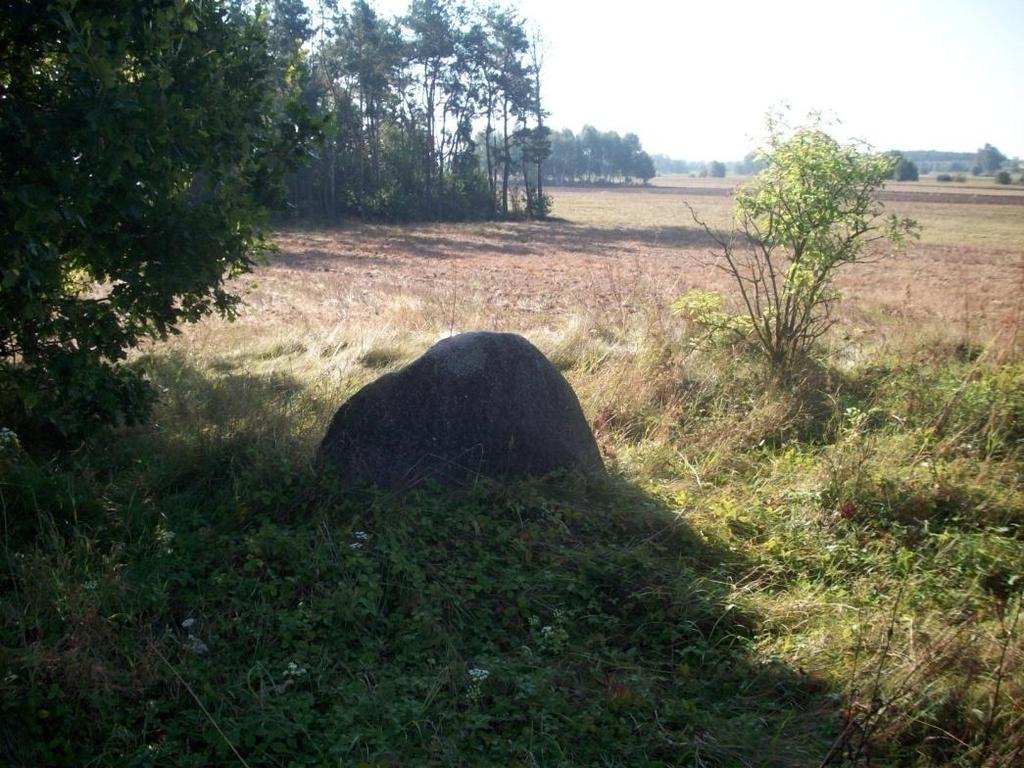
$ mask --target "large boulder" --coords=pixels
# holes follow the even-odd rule
[[[370,383],[342,405],[332,421],[318,452],[318,461],[333,465],[345,486],[371,485],[389,489],[408,489],[432,480],[447,486],[468,484],[478,477],[515,478],[543,475],[562,468],[591,474],[604,471],[598,448],[573,390],[551,362],[525,338],[515,334],[474,332],[443,339],[406,367]]]

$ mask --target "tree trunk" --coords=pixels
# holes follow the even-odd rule
[[[526,206],[528,215],[533,216],[535,209],[534,198],[532,192],[531,184],[529,178],[529,166],[526,157],[526,152],[521,153],[521,165],[524,182],[524,186],[526,197]]]
[[[537,177],[536,198],[538,206],[537,210],[541,212],[541,218],[544,214],[543,181],[542,174],[543,154],[540,150],[540,143],[543,139],[543,111],[541,99],[541,71],[542,65],[540,51],[541,42],[538,35],[533,39],[532,52],[535,78],[534,82],[535,88],[535,103],[537,122],[537,146],[536,167]]]
[[[504,216],[508,217],[508,186],[510,171],[510,162],[511,160],[509,148],[508,117],[508,101],[506,98],[503,103],[503,148],[502,195],[502,211]]]
[[[491,204],[493,209],[496,194],[494,174],[493,170],[492,147],[491,143],[493,130],[491,124],[491,115],[488,111],[487,121],[487,125],[485,133],[485,151],[488,181],[491,197]]]

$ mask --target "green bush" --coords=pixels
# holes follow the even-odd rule
[[[833,308],[839,298],[834,276],[838,268],[869,258],[898,252],[917,231],[916,222],[886,214],[873,195],[891,176],[898,159],[890,155],[873,154],[857,144],[842,145],[824,131],[817,117],[808,124],[792,129],[770,115],[768,147],[761,152],[766,168],[738,190],[735,200],[736,236],[715,234],[689,210],[717,245],[718,266],[733,278],[750,323],[752,339],[778,373],[789,368],[835,323]]]
[[[6,52],[0,67],[0,166],[5,174],[0,197],[0,422],[27,433],[47,430],[71,438],[110,421],[137,419],[148,401],[141,376],[115,366],[142,339],[167,337],[180,325],[212,312],[230,315],[236,303],[224,281],[249,269],[264,246],[264,206],[280,199],[282,174],[302,153],[313,127],[295,104],[280,106],[271,80],[272,64],[262,20],[220,2],[186,3],[173,0],[126,4],[80,4],[66,0],[48,0],[26,5],[0,23],[0,46]]]
[[[893,178],[898,181],[918,181],[919,177],[919,172],[915,163],[900,155],[893,172]]]

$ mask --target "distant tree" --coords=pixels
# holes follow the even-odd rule
[[[531,106],[536,122],[528,146],[530,151],[523,157],[535,165],[536,192],[528,213],[534,218],[546,218],[551,209],[552,201],[543,191],[543,164],[551,156],[551,129],[543,124],[548,113],[544,111],[541,90],[541,80],[543,72],[544,52],[544,41],[538,30],[531,38],[529,53],[533,90]],[[526,178],[526,184],[529,189],[530,179]]]
[[[942,163],[957,162],[969,162],[974,158],[975,153],[954,152],[930,150],[909,150],[901,152],[904,156],[918,164],[919,168],[922,162]]]
[[[640,138],[634,133],[627,133],[622,138],[618,159],[621,169],[621,174],[625,179],[628,182],[638,177],[637,168],[637,163],[642,152]]]
[[[999,184],[1009,184],[1013,181],[1011,175],[1008,171],[1002,170],[995,173],[994,181]]]
[[[718,235],[691,213],[719,246],[714,262],[734,279],[746,312],[732,317],[721,311],[719,298],[703,293],[685,297],[673,306],[676,311],[723,332],[752,337],[775,370],[787,370],[834,322],[833,308],[840,297],[834,281],[838,268],[897,251],[917,231],[915,222],[885,215],[874,194],[892,174],[893,157],[868,153],[858,144],[842,145],[825,132],[817,119],[792,131],[777,118],[770,118],[765,170],[738,192],[735,203],[737,230],[733,236]]]
[[[764,169],[764,160],[760,156],[757,151],[751,151],[746,154],[740,162],[735,163],[734,170],[737,175],[753,175]]]
[[[575,183],[582,181],[601,183],[641,180],[645,182],[656,175],[655,165],[649,154],[643,150],[639,137],[632,132],[621,136],[615,132],[602,132],[591,126],[586,126],[577,137],[569,128],[558,132],[550,132],[547,127],[543,127],[550,150],[549,160],[545,163],[544,179],[551,184]]]
[[[341,108],[336,118],[338,129],[354,150],[345,169],[348,184],[358,190],[359,214],[366,216],[368,204],[386,185],[383,151],[386,125],[397,97],[394,81],[402,64],[403,48],[399,32],[394,25],[381,18],[365,0],[355,0],[349,13],[341,16],[335,28],[335,37],[330,52],[335,75],[346,87],[345,98],[335,98]],[[331,218],[337,211],[331,210]]]
[[[551,154],[546,166],[547,179],[554,184],[564,184],[574,182],[578,180],[580,164],[578,154],[579,145],[575,135],[570,128],[561,131],[553,132],[550,137],[551,145]]]
[[[656,154],[652,156],[652,160],[657,173],[662,174],[686,174],[691,170],[690,163],[685,160],[675,159],[663,154]]]
[[[495,148],[501,177],[500,198],[500,208],[502,215],[509,215],[509,193],[511,176],[515,159],[512,152],[517,125],[521,128],[526,115],[531,111],[534,90],[525,58],[529,50],[529,41],[521,19],[512,11],[491,8],[487,13],[488,34],[491,39],[491,60],[496,88],[496,121],[501,127],[501,142]]]
[[[617,181],[624,175],[628,167],[627,158],[627,151],[622,137],[614,131],[602,134],[601,139],[603,146],[603,153],[605,160],[604,174],[610,181]]]
[[[579,136],[581,163],[580,176],[592,181],[596,180],[602,176],[604,167],[603,154],[603,144],[600,132],[593,126],[585,125]]]
[[[280,104],[274,78],[274,57],[262,20],[226,2],[80,3],[42,0],[23,4],[0,20],[0,165],[4,182],[0,189],[0,411],[0,424],[32,424],[31,431],[70,435],[119,418],[131,419],[143,413],[147,390],[138,375],[114,363],[145,338],[163,338],[211,311],[230,316],[237,302],[224,281],[249,269],[264,246],[265,207],[281,201],[283,173],[303,154],[315,127],[293,101]]]
[[[634,160],[633,171],[634,175],[642,180],[645,185],[651,178],[656,177],[656,171],[653,160],[649,154],[641,150]]]
[[[424,209],[433,213],[437,210],[438,183],[443,175],[443,148],[439,146],[443,139],[438,119],[439,108],[445,104],[446,89],[449,69],[456,56],[456,36],[453,17],[454,10],[449,0],[412,0],[403,22],[409,32],[408,47],[409,62],[415,89],[423,107],[422,124],[425,133],[426,151],[420,158],[422,166]]]
[[[550,197],[543,194],[542,180],[542,164],[550,156],[552,143],[550,139],[551,131],[547,126],[540,125],[533,128],[522,127],[514,135],[514,145],[519,156],[526,198],[526,213],[532,218],[544,219],[550,211],[551,203]]]
[[[715,178],[724,178],[726,174],[726,167],[724,163],[717,161],[712,161],[708,166],[708,175]]]
[[[899,154],[894,167],[892,178],[898,181],[919,181],[919,176],[918,168],[914,162]]]
[[[978,150],[975,162],[976,167],[980,168],[980,174],[991,174],[996,172],[1003,164],[1008,159],[1000,151],[990,144],[986,143],[983,147]]]
[[[622,141],[622,152],[620,158],[621,168],[620,173],[628,182],[638,178],[644,183],[657,174],[651,157],[643,150],[639,137],[634,133],[626,133]]]

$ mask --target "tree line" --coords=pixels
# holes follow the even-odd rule
[[[716,160],[707,162],[678,159],[662,154],[654,155],[653,160],[657,173],[663,175],[689,175],[702,178],[707,177],[724,178],[727,174],[745,176],[758,174],[764,167],[764,161],[754,151],[747,153],[742,160],[726,163]]]
[[[944,172],[969,173],[976,175],[991,175],[1008,166],[1013,167],[1015,163],[992,145],[987,143],[973,152],[947,152],[931,150],[904,151],[900,154],[916,164],[922,173]]]
[[[548,183],[557,185],[591,183],[630,183],[636,181],[645,183],[657,174],[652,157],[643,150],[639,137],[633,133],[628,133],[623,136],[614,131],[602,132],[588,125],[578,135],[568,128],[550,135],[550,156],[543,167],[543,176]]]
[[[1017,167],[1019,161],[1008,158],[995,147],[987,143],[975,152],[952,152],[929,150],[902,151],[894,150],[888,153],[898,160],[893,168],[892,178],[901,181],[917,181],[920,174],[955,172],[960,173],[970,172],[974,175],[996,176],[998,180],[1003,172],[1008,173]],[[667,174],[721,177],[726,175],[751,176],[760,173],[765,167],[764,159],[756,152],[748,152],[741,161],[725,163],[717,161],[704,162],[681,160],[658,153],[652,157],[657,174]]]
[[[513,10],[493,3],[466,5],[449,0],[412,0],[405,14],[391,18],[379,14],[369,1],[355,0],[348,9],[324,1],[310,12],[303,0],[273,0],[270,19],[271,39],[275,44],[281,91],[294,91],[305,108],[324,119],[324,141],[313,150],[304,167],[288,178],[288,210],[292,215],[329,219],[352,215],[375,219],[450,219],[545,215],[548,205],[540,169],[551,148],[541,96],[543,42],[527,33],[524,19]]]

